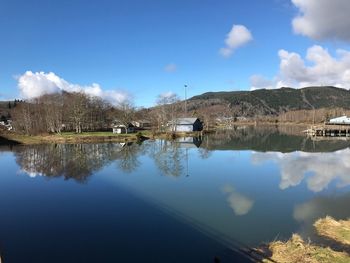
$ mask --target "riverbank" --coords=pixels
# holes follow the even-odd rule
[[[201,133],[195,132],[185,132],[173,134],[172,133],[160,132],[154,133],[150,131],[147,130],[136,133],[124,134],[114,134],[111,132],[86,132],[78,134],[71,132],[66,132],[59,134],[50,134],[34,135],[34,136],[18,134],[13,132],[4,132],[0,133],[0,142],[4,144],[22,144],[26,145],[41,144],[48,144],[53,143],[57,144],[66,143],[92,143],[115,142],[123,143],[128,142],[134,142],[141,141],[149,139],[175,139],[181,137],[195,137],[201,135]]]
[[[317,263],[343,263],[350,262],[350,220],[342,220],[338,221],[330,217],[326,217],[315,222],[314,226],[317,234],[325,239],[326,244],[313,244],[309,242],[305,242],[299,235],[295,234],[287,242],[275,241],[258,250],[271,255],[267,258],[263,259],[263,262],[269,263],[273,262],[284,263],[298,263],[302,262]]]

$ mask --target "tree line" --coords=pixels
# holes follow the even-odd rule
[[[183,106],[180,101],[179,97],[175,94],[166,97],[159,95],[156,101],[156,106],[148,109],[142,108],[136,108],[131,100],[127,99],[121,102],[117,105],[113,105],[99,97],[88,95],[81,92],[63,93],[48,94],[26,101],[16,101],[16,106],[11,108],[11,116],[13,123],[13,127],[16,132],[30,135],[34,135],[48,133],[60,133],[63,131],[72,131],[76,133],[95,131],[111,131],[112,124],[121,124],[127,127],[133,120],[147,120],[151,122],[152,130],[155,132],[164,131],[168,122],[173,119],[183,115]]]
[[[30,100],[17,103],[16,107],[11,112],[13,122],[13,126],[16,132],[32,135],[43,133],[61,133],[63,130],[68,131],[74,131],[81,134],[84,131],[94,131],[107,129],[114,116],[119,111],[107,102],[98,97],[90,96],[84,93],[78,92],[71,93],[65,92],[61,93],[51,94],[44,95]]]

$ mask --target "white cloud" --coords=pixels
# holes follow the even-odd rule
[[[299,9],[299,13],[292,21],[294,32],[317,40],[324,40],[328,39],[335,40],[350,41],[350,21],[349,17],[350,9],[350,0],[292,0],[292,3]]]
[[[229,205],[232,209],[236,215],[241,216],[247,214],[252,208],[254,204],[254,201],[249,198],[238,192],[230,185],[225,185],[222,190],[222,192],[228,195],[227,197],[227,201]]]
[[[173,63],[169,63],[171,64],[166,65],[164,68],[165,71],[169,73],[172,73],[177,71],[177,65]]]
[[[272,85],[265,85],[269,88],[279,88],[283,86],[286,86],[298,88],[309,86],[315,86],[326,85],[335,86],[348,89],[350,88],[350,52],[346,50],[340,49],[336,50],[335,56],[331,55],[328,50],[318,45],[314,45],[307,50],[306,58],[302,58],[300,54],[293,52],[289,52],[283,49],[278,52],[280,60],[280,65],[278,75],[269,83]],[[251,88],[254,89],[259,88],[259,83],[267,84],[268,80],[264,79],[263,77],[257,78],[253,76],[251,79]]]
[[[335,152],[325,153],[309,153],[301,152],[285,153],[287,154],[273,152],[265,153],[259,153],[257,152],[253,153],[252,160],[253,164],[258,164],[267,161],[273,161],[279,165],[281,174],[280,189],[286,189],[300,184],[305,178],[308,189],[314,192],[319,192],[325,189],[332,182],[337,182],[338,187],[350,186],[350,175],[349,177],[350,164],[348,161],[350,157],[350,149],[346,149]]]
[[[59,92],[63,91],[72,92],[84,92],[89,95],[96,96],[100,97],[106,100],[115,105],[122,102],[130,97],[126,92],[113,90],[102,90],[99,84],[94,83],[88,86],[83,86],[76,84],[72,84],[61,78],[52,72],[47,73],[43,72],[37,72],[27,71],[22,75],[18,77],[18,86],[21,95],[23,99],[28,99],[40,96],[46,94],[50,94]]]
[[[225,57],[227,57],[231,56],[236,49],[242,46],[243,46],[252,40],[253,40],[253,37],[250,31],[243,25],[233,25],[232,29],[231,30],[227,35],[225,42],[226,46],[220,49],[220,54]]]
[[[254,75],[250,77],[251,88],[252,90],[261,89],[269,89],[274,88],[274,81],[267,79],[264,76],[260,75]]]

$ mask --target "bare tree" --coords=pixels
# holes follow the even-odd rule
[[[117,108],[119,109],[118,113],[116,117],[118,122],[125,126],[126,132],[127,134],[128,132],[128,128],[131,122],[132,122],[135,115],[136,110],[135,107],[130,99],[127,99],[122,102],[121,102]]]
[[[174,130],[176,126],[174,123],[179,114],[180,109],[179,104],[180,99],[179,98],[177,94],[173,93],[169,95],[159,94],[156,101],[157,105],[157,109],[155,114],[157,115],[158,124],[158,128],[160,129],[165,126],[168,122],[169,120],[173,123],[172,128],[172,130]]]

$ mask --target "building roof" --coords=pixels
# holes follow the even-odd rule
[[[112,127],[114,128],[116,128],[125,127],[123,128],[127,127],[123,124],[113,124]],[[128,128],[134,127],[135,126],[131,123],[129,123],[128,126]]]
[[[173,122],[178,125],[193,125],[196,121],[199,118],[178,118],[173,121]]]
[[[350,118],[346,116],[341,116],[343,117],[339,117],[330,119],[330,121],[328,122],[333,123],[350,123]]]

